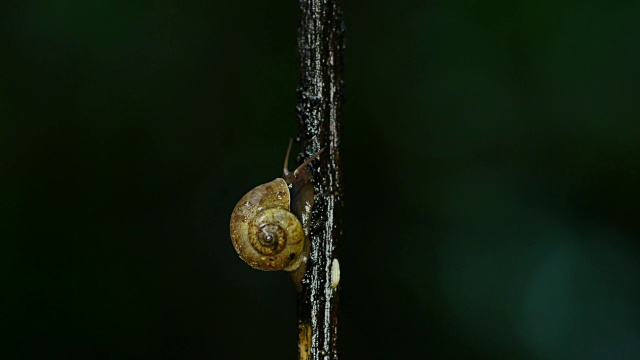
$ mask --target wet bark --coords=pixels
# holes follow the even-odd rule
[[[300,85],[298,91],[297,119],[299,130],[298,138],[303,153],[301,158],[307,158],[321,149],[326,148],[312,168],[315,196],[310,235],[311,245],[310,257],[302,284],[302,291],[298,293],[297,315],[300,339],[299,347],[300,359],[326,360],[338,358],[337,339],[339,285],[335,287],[335,277],[332,284],[332,269],[336,255],[336,246],[342,234],[343,191],[341,161],[341,133],[343,98],[343,73],[344,27],[339,0],[300,0],[301,19],[298,37],[298,55],[301,68]]]

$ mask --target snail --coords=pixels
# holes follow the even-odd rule
[[[306,167],[323,152],[324,148],[317,152],[291,173],[288,169],[288,163],[292,142],[290,140],[283,168],[283,177],[255,187],[241,198],[233,210],[230,222],[230,236],[235,249],[241,259],[255,269],[266,271],[284,270],[290,272],[298,291],[301,291],[301,281],[304,276],[310,246],[309,237],[311,214],[314,201],[314,189],[311,180],[311,174]]]

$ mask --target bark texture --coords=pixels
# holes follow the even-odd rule
[[[298,323],[300,339],[299,350],[301,359],[325,360],[338,358],[337,341],[338,309],[338,295],[340,287],[332,283],[332,266],[338,241],[342,234],[343,191],[341,161],[341,128],[344,91],[343,84],[344,27],[341,9],[337,0],[300,0],[301,18],[298,40],[298,53],[301,70],[300,86],[298,90],[299,100],[297,108],[298,136],[303,154],[302,158],[307,158],[322,148],[326,149],[312,169],[315,189],[315,203],[312,216],[311,231],[311,251],[302,289],[298,294]]]

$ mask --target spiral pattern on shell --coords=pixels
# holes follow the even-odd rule
[[[304,248],[305,236],[300,220],[290,211],[290,194],[286,182],[282,179],[276,179],[268,183],[257,186],[240,199],[233,211],[230,224],[230,233],[233,244],[237,252],[244,261],[254,268],[267,271],[283,270],[292,271],[296,269],[302,261],[302,253]]]

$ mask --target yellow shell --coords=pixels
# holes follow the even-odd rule
[[[284,179],[279,178],[258,186],[242,197],[233,210],[230,223],[230,233],[233,244],[237,252],[244,261],[252,267],[261,270],[269,271],[282,270],[293,271],[299,267],[303,259],[303,253],[305,242],[305,235],[300,221],[290,210],[291,199],[288,187]]]

